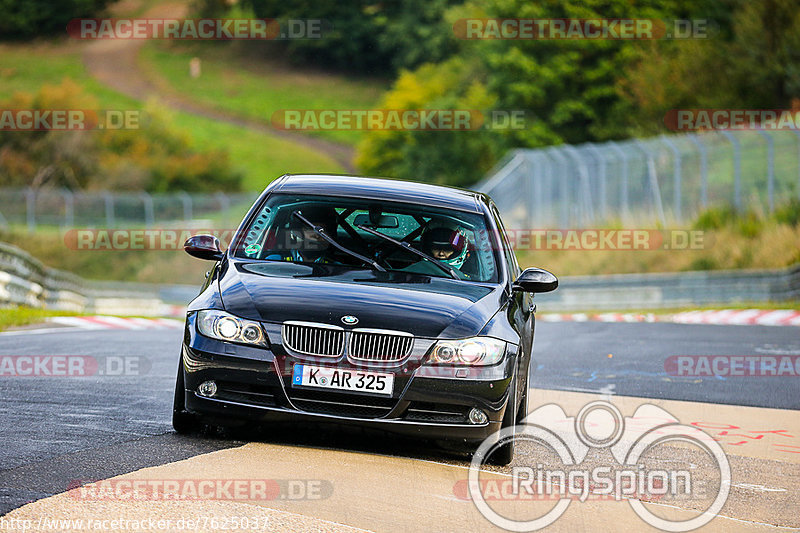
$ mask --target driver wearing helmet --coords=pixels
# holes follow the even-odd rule
[[[471,268],[472,262],[472,255],[467,235],[463,230],[449,227],[438,226],[427,229],[422,236],[422,242],[424,251],[434,258],[459,271],[469,277],[474,273]]]

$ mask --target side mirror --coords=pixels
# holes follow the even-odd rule
[[[212,260],[217,261],[223,258],[224,254],[220,247],[220,242],[218,238],[212,235],[203,234],[191,237],[185,241],[184,246],[185,252],[194,257],[207,260]]]
[[[558,286],[558,280],[555,275],[545,270],[537,268],[528,268],[521,273],[517,280],[513,282],[512,289],[532,293],[542,293],[554,291]]]

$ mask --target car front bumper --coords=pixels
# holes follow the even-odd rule
[[[392,433],[425,438],[478,443],[499,429],[507,406],[517,347],[510,344],[504,361],[490,367],[439,367],[421,366],[397,374],[392,398],[327,390],[323,391],[293,388],[291,382],[292,364],[306,362],[293,359],[274,344],[271,349],[233,344],[203,337],[196,333],[189,320],[182,351],[182,369],[185,387],[185,408],[205,420],[223,425],[239,422],[266,423],[287,422],[308,423],[330,423],[371,427]],[[211,379],[217,384],[217,394],[213,397],[205,397],[196,393],[200,384]],[[482,410],[487,416],[487,422],[477,424],[469,422],[469,413],[472,408]],[[393,370],[368,368],[364,370],[386,372]]]

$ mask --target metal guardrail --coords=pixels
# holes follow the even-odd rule
[[[657,309],[759,302],[775,302],[800,299],[800,264],[786,269],[770,270],[709,271],[671,273],[625,274],[597,276],[566,276],[560,278],[559,289],[552,293],[537,295],[536,300],[540,310],[550,312],[596,310]]]
[[[722,271],[643,274],[624,274],[600,276],[566,276],[561,278],[559,290],[535,297],[541,311],[611,310],[669,308],[750,302],[800,300],[800,264],[790,268],[779,270]],[[175,307],[186,305],[198,292],[198,287],[190,285],[158,285],[118,282],[88,281],[72,274],[47,267],[23,250],[0,242],[0,306],[16,305],[91,313],[154,316],[174,313]]]
[[[510,151],[475,189],[492,195],[509,227],[563,229],[596,225],[617,221],[662,225],[687,223],[708,206],[722,204],[769,213],[780,203],[800,196],[800,131],[728,131],[716,133],[675,135],[615,142],[563,145],[537,149],[521,149]]]
[[[165,286],[135,283],[92,281],[83,279],[73,274],[48,267],[26,252],[12,245],[0,243],[0,307],[25,305],[29,307],[90,313],[156,316],[173,313],[174,307],[184,305],[199,292],[196,286],[171,285]]]

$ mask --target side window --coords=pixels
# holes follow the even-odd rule
[[[520,270],[514,251],[509,242],[505,228],[496,206],[492,203],[491,208],[492,214],[500,231],[504,256],[509,267],[510,275],[513,280],[519,275]]]

